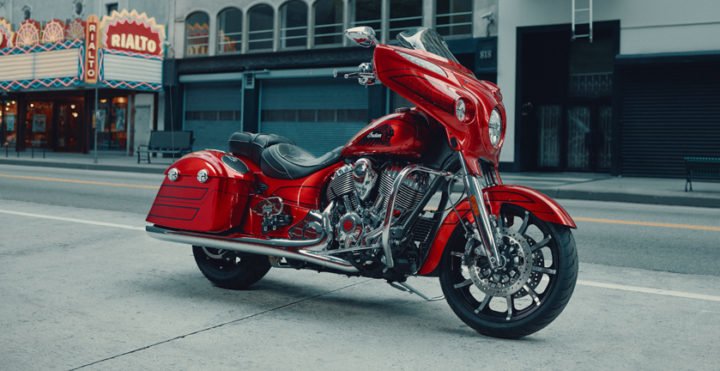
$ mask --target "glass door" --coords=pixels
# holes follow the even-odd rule
[[[81,118],[82,107],[80,103],[64,102],[57,103],[56,120],[56,128],[55,149],[56,151],[79,152],[81,149],[80,143],[81,127],[82,127]]]

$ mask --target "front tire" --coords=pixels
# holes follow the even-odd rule
[[[439,277],[442,289],[449,305],[459,318],[469,326],[484,335],[501,338],[520,338],[537,332],[552,322],[563,310],[569,301],[576,283],[578,270],[578,261],[575,243],[570,228],[545,222],[523,209],[513,205],[504,205],[501,211],[500,227],[503,231],[503,246],[498,246],[509,262],[503,270],[498,272],[491,270],[478,242],[467,240],[462,225],[458,227],[445,249]]]
[[[237,253],[232,251],[198,246],[193,246],[193,253],[197,266],[205,277],[215,285],[222,288],[237,290],[246,289],[264,277],[271,267],[268,257],[258,255]]]

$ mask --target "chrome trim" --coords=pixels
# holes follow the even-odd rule
[[[458,154],[464,176],[465,185],[469,195],[474,196],[477,204],[480,215],[474,215],[475,222],[480,240],[488,255],[491,267],[495,268],[501,266],[498,260],[500,256],[496,245],[495,234],[489,216],[489,212],[485,206],[485,201],[481,187],[476,176],[472,176],[469,172],[462,153],[458,151]],[[471,211],[475,214],[474,209],[471,204]]]
[[[396,199],[403,181],[410,174],[417,171],[425,172],[434,175],[449,177],[453,176],[452,172],[434,170],[417,164],[412,164],[407,166],[399,172],[393,183],[393,187],[389,199],[382,228],[382,245],[384,250],[385,262],[386,267],[390,268],[394,267],[394,261],[392,255],[392,249],[390,243],[390,229],[392,225],[393,212]]]
[[[215,248],[248,253],[280,257],[299,260],[348,273],[354,273],[358,270],[350,263],[342,259],[331,256],[325,256],[309,251],[309,249],[326,247],[330,240],[327,235],[311,240],[264,239],[250,238],[232,238],[193,232],[172,230],[150,225],[145,228],[151,237],[165,241]]]

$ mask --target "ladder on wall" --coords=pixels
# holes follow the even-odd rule
[[[584,38],[588,38],[591,43],[593,40],[593,0],[571,0],[572,4],[572,40]]]

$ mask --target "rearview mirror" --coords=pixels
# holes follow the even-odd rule
[[[368,48],[376,45],[377,41],[375,31],[371,27],[363,26],[356,27],[350,28],[345,31],[345,36],[358,45],[362,47]]]

